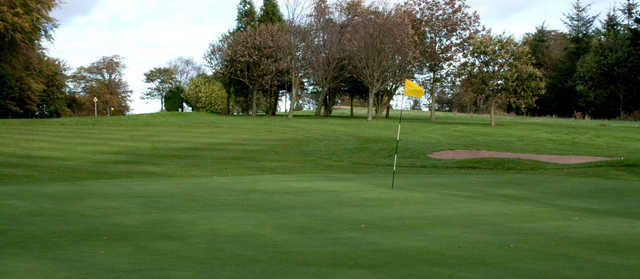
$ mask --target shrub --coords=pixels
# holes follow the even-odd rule
[[[215,113],[223,113],[226,111],[227,93],[224,88],[223,84],[212,77],[205,74],[201,74],[191,80],[186,90],[182,95],[187,103],[192,107],[194,111],[210,112]]]
[[[185,91],[184,87],[178,86],[177,86],[168,91],[166,95],[164,97],[164,102],[165,110],[171,112],[175,112],[180,111],[183,107],[183,98],[182,96]]]

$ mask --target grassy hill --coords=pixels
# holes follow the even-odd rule
[[[346,117],[348,110],[339,110],[333,118],[318,118],[302,115],[292,121],[282,117],[267,118],[229,117],[195,113],[169,113],[95,119],[73,118],[47,120],[0,120],[0,278],[473,278],[636,278],[640,271],[640,129],[637,122],[595,121],[537,118],[499,117],[497,128],[489,129],[487,116],[439,114],[436,122],[427,121],[426,113],[409,113],[403,127],[398,188],[390,190],[396,121],[385,120],[370,122]],[[448,149],[482,149],[507,152],[622,157],[626,160],[574,165],[562,165],[512,159],[434,160],[426,155]]]

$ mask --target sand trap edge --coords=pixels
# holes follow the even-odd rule
[[[588,156],[564,155],[549,155],[527,154],[520,153],[498,152],[482,150],[450,150],[433,153],[428,155],[430,158],[447,160],[459,160],[483,158],[502,158],[515,159],[532,160],[549,163],[566,164],[576,164],[598,162],[606,161],[621,160],[621,158],[600,157]]]

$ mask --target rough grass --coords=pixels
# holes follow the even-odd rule
[[[636,278],[640,271],[640,128],[633,122],[499,117],[497,129],[488,128],[488,116],[439,114],[437,122],[429,122],[425,113],[410,112],[403,127],[398,188],[390,190],[391,169],[396,121],[383,120],[371,122],[346,117],[349,110],[339,110],[333,118],[316,118],[303,115],[291,121],[281,117],[267,118],[227,117],[204,114],[158,114],[98,119],[76,118],[49,120],[0,120],[0,278],[471,278]],[[444,161],[427,158],[428,153],[449,149],[482,149],[505,152],[616,157],[624,156],[626,160],[566,166],[521,160],[487,159]]]

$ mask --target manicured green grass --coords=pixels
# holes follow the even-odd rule
[[[46,120],[0,120],[0,278],[638,278],[640,271],[640,133],[637,122],[599,121],[511,117],[499,117],[497,128],[489,129],[487,116],[439,114],[436,122],[427,121],[425,113],[409,112],[403,125],[398,188],[390,189],[396,120],[382,120],[369,123],[362,119],[363,111],[358,109],[358,119],[348,119],[348,110],[338,110],[333,118],[314,118],[304,113],[292,121],[282,117],[264,118],[228,117],[194,113],[170,113],[97,119],[77,118]],[[625,160],[575,165],[561,165],[521,160],[487,159],[444,161],[427,158],[428,153],[449,149],[483,149],[508,152],[621,157]]]

